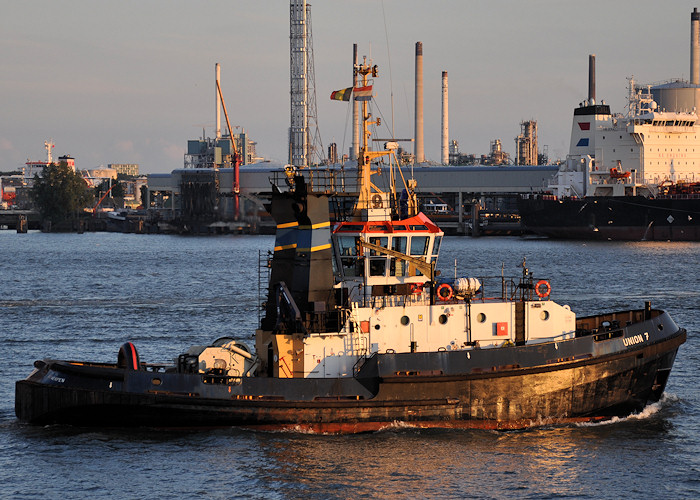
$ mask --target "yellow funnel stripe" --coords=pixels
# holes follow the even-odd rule
[[[297,248],[298,253],[299,252],[314,252],[323,250],[331,248],[331,244],[329,243],[330,244],[326,244],[313,247],[309,248]]]
[[[308,226],[299,226],[299,229],[307,230],[312,229],[317,229],[325,227],[330,227],[330,223],[331,222],[327,221]]]
[[[278,251],[296,248],[298,244],[294,243],[292,244],[284,245],[275,247],[274,250],[274,251]]]

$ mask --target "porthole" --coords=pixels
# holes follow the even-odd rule
[[[544,310],[540,312],[540,318],[542,321],[546,321],[549,319],[550,315],[548,311]]]
[[[438,320],[440,324],[444,324],[446,323],[448,319],[447,315],[443,314],[441,314],[438,319]]]
[[[409,317],[404,315],[405,316],[402,316],[400,320],[402,325],[407,325],[411,322],[410,321]]]
[[[374,326],[375,330],[379,330],[381,328],[379,324],[377,324]]]
[[[161,379],[159,378],[153,378],[152,380],[152,384],[156,386],[162,385],[161,384]]]
[[[657,326],[658,330],[662,331],[663,329],[663,324],[658,324]]]
[[[480,323],[484,323],[486,320],[486,315],[483,313],[479,313],[477,316],[477,321]]]

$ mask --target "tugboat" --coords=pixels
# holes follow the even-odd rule
[[[405,178],[390,173],[389,190],[381,191],[371,177],[380,173],[377,160],[393,153],[396,144],[386,143],[384,152],[369,150],[371,117],[366,99],[362,101],[363,132],[358,164],[357,200],[345,218],[331,225],[329,208],[335,193],[305,170],[290,171],[274,192],[268,208],[277,225],[274,253],[270,257],[269,289],[260,328],[255,332],[255,350],[238,341],[242,332],[185,351],[171,364],[143,363],[131,341],[121,346],[115,363],[40,360],[27,378],[16,383],[15,411],[20,421],[35,424],[66,424],[84,426],[208,427],[237,426],[265,430],[282,429],[332,433],[372,432],[400,422],[418,427],[509,429],[607,419],[630,414],[661,398],[679,346],[686,341],[686,331],[677,326],[666,311],[645,307],[579,318],[569,307],[550,300],[550,283],[534,277],[523,262],[522,275],[516,280],[504,278],[444,278],[436,268],[443,231],[424,214],[417,211],[414,180],[406,180],[400,195],[395,185]],[[355,68],[366,90],[369,76],[377,68],[363,62]]]

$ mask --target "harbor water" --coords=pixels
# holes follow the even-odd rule
[[[519,277],[523,256],[536,278],[550,279],[553,299],[582,315],[628,308],[642,308],[645,300],[670,312],[677,323],[688,330],[688,342],[681,347],[663,399],[637,415],[604,424],[538,428],[524,431],[422,430],[398,422],[384,430],[370,434],[336,436],[288,432],[257,432],[232,428],[209,430],[168,430],[85,429],[66,426],[30,426],[18,423],[14,413],[14,382],[30,374],[34,360],[48,357],[79,360],[116,361],[118,349],[127,339],[137,346],[142,362],[168,362],[192,345],[206,344],[223,335],[253,343],[252,335],[258,322],[259,251],[271,250],[275,238],[264,236],[189,237],[108,233],[70,234],[0,231],[0,354],[0,498],[291,498],[700,498],[700,393],[696,385],[700,364],[700,244],[648,242],[624,243],[563,242],[516,238],[445,238],[439,264],[443,276],[500,276],[503,264],[505,276]]]

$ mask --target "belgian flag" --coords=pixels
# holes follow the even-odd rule
[[[333,91],[330,97],[331,100],[348,101],[350,100],[353,89],[353,87],[349,87],[341,90]]]

